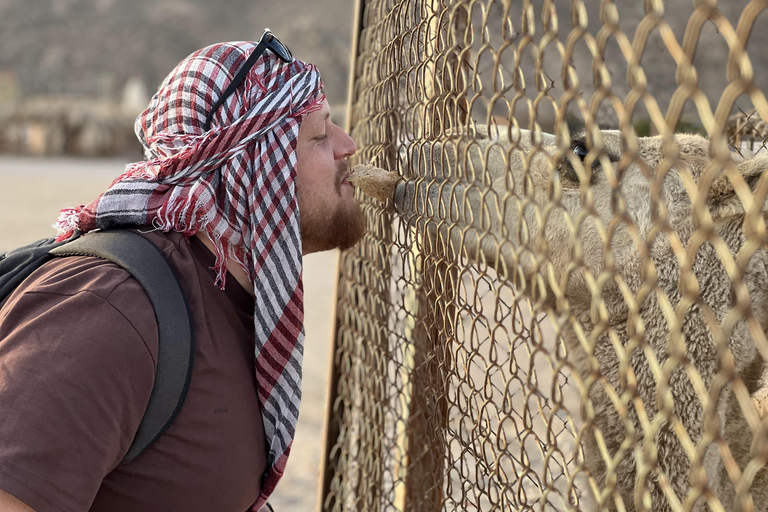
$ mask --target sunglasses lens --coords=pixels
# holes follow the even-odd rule
[[[285,47],[281,45],[279,45],[276,49],[278,54],[283,60],[288,61],[292,60],[292,55],[290,51]]]
[[[270,33],[269,48],[276,54],[284,61],[289,62],[293,60],[292,54],[288,48],[276,37]]]

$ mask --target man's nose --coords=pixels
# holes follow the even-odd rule
[[[335,158],[337,159],[346,158],[353,155],[358,150],[355,141],[342,129],[338,126],[339,137],[335,149]]]

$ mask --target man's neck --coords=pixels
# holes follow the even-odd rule
[[[244,289],[252,296],[254,295],[254,286],[241,266],[231,258],[228,258],[227,266],[227,270]],[[216,256],[216,252],[213,244],[209,237],[203,232],[199,232],[194,235]]]

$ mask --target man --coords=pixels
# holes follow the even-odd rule
[[[332,121],[316,67],[299,61],[267,30],[259,43],[220,43],[191,54],[170,73],[135,126],[148,160],[133,164],[107,191],[88,205],[63,212],[58,224],[61,239],[75,230],[133,226],[160,249],[174,267],[186,295],[193,320],[194,366],[185,403],[170,428],[132,462],[121,463],[145,409],[153,384],[158,338],[154,311],[142,287],[122,268],[100,259],[87,257],[57,258],[43,265],[15,290],[0,313],[0,511],[230,511],[261,510],[283,472],[296,426],[300,394],[303,331],[302,254],[352,245],[363,235],[363,218],[346,178],[350,169],[345,160],[357,150],[354,141]]]

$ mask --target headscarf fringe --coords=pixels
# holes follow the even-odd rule
[[[57,230],[56,240],[59,241],[65,240],[71,237],[78,228],[79,218],[80,214],[84,207],[84,204],[76,207],[61,210],[57,221],[52,227]]]

